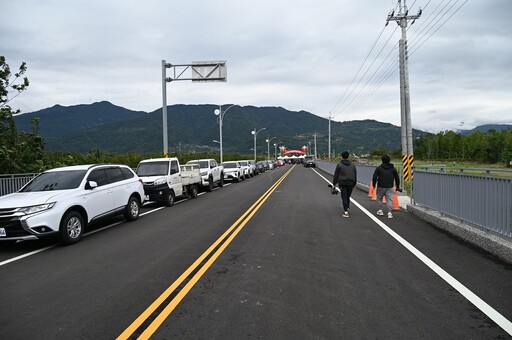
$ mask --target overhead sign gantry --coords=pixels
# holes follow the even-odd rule
[[[162,92],[163,106],[162,110],[163,124],[163,151],[164,157],[168,157],[168,143],[167,120],[167,108],[166,87],[166,83],[179,80],[190,80],[193,82],[223,82],[227,81],[227,72],[226,61],[209,61],[193,62],[190,64],[184,64],[174,65],[163,60],[162,61]],[[171,76],[167,78],[167,69],[171,69]],[[192,71],[188,78],[185,74],[188,70]]]

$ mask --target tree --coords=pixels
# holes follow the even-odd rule
[[[32,132],[18,135],[14,119],[14,115],[20,113],[22,110],[13,110],[9,104],[16,97],[26,90],[29,85],[29,80],[24,75],[27,69],[26,63],[22,62],[17,72],[12,74],[4,56],[0,56],[0,173],[10,173],[19,172],[38,171],[42,160],[43,153],[44,141],[42,137],[39,133],[39,122],[38,118],[32,120]]]

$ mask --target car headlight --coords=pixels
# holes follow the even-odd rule
[[[55,204],[55,202],[51,202],[53,203],[48,203],[34,206],[24,207],[18,209],[18,212],[20,212],[24,214],[24,215],[28,215],[32,214],[51,209]]]
[[[166,179],[162,177],[163,178],[160,178],[154,181],[153,185],[161,185],[166,183]]]
[[[203,176],[207,175],[207,171],[203,171],[199,173],[201,174],[199,175]]]

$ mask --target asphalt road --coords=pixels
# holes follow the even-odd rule
[[[350,219],[341,218],[340,197],[331,195],[324,177],[331,181],[330,175],[300,166],[286,166],[166,208],[151,204],[144,205],[144,214],[135,222],[126,222],[121,219],[98,225],[78,244],[71,246],[56,245],[50,241],[31,241],[13,245],[0,243],[0,339],[133,339],[137,337],[159,339],[510,339],[512,313],[512,267],[436,229],[404,211],[396,212],[393,220],[375,216],[375,203],[362,191],[354,191]]]

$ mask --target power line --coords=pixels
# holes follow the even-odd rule
[[[441,25],[431,34],[418,46],[413,50],[410,52],[410,56],[411,55],[415,52],[435,34],[438,30],[444,26],[447,21],[449,21],[462,7],[470,0],[467,0],[459,6]]]
[[[343,98],[344,99],[347,92],[351,87],[354,81],[357,77],[362,68],[368,59],[368,58],[375,47],[385,29],[385,27],[383,27],[383,28],[376,40],[372,46],[365,59],[352,79],[349,85],[334,107],[330,112],[335,112],[339,106],[343,104],[346,100],[342,103],[340,104]]]
[[[369,58],[377,43],[383,34],[382,30],[374,43],[370,51],[361,65],[341,98],[340,98],[331,112],[352,112],[360,109],[398,68],[397,58],[398,54],[393,54],[396,48],[395,44],[386,57],[372,73],[363,86],[356,92],[357,89],[365,77],[369,74],[370,70],[384,49],[385,45],[374,59],[363,75],[357,80],[357,84],[353,87],[354,83],[359,75],[364,65],[368,62]],[[407,55],[410,56],[420,48],[466,4],[469,0],[464,1],[453,13],[452,10],[460,0],[450,0],[447,2],[441,1],[428,15],[426,19],[421,21],[420,26],[414,26],[415,29],[411,30],[413,37],[409,45],[409,49],[416,47]],[[424,12],[431,4],[432,0],[429,0],[423,8]],[[448,16],[439,26],[438,24],[448,15]],[[399,4],[398,3],[393,12],[394,13]],[[411,29],[410,25],[407,29],[407,32]],[[390,57],[391,59],[386,65],[386,62]],[[418,1],[414,1],[412,7]]]

